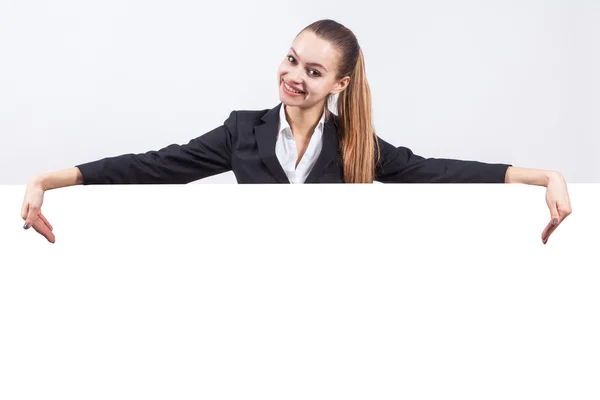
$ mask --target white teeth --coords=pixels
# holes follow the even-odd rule
[[[288,85],[284,81],[284,87],[285,85],[286,89],[294,93],[300,94],[304,94],[304,92],[298,91],[293,89]]]

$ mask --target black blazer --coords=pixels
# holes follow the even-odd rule
[[[233,111],[222,125],[192,140],[184,145],[172,144],[159,150],[138,154],[127,154],[76,165],[83,174],[83,185],[98,184],[183,184],[232,170],[239,183],[290,183],[276,156],[275,149],[281,103],[272,109]],[[407,147],[395,147],[378,137],[382,157],[376,166],[376,181],[387,183],[504,183],[506,171],[510,164],[496,164],[448,159],[424,158],[415,154]],[[305,183],[344,183],[336,116],[331,113],[331,118],[324,123],[322,151]]]

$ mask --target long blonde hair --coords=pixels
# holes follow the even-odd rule
[[[372,119],[372,107],[370,90],[367,79],[363,53],[353,32],[337,22],[329,19],[324,19],[312,23],[303,29],[312,32],[319,37],[331,43],[338,50],[339,60],[337,80],[349,75],[350,81],[347,87],[338,95],[337,104],[338,128],[340,132],[340,147],[343,163],[344,179],[345,183],[373,183],[375,176],[375,167],[380,155],[380,151]],[[329,95],[326,99],[326,105],[330,99]]]

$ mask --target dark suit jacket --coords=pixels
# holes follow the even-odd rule
[[[271,110],[233,111],[222,125],[192,140],[184,145],[172,144],[159,150],[138,154],[126,154],[77,165],[83,176],[83,184],[183,184],[228,171],[233,171],[239,183],[290,183],[276,156],[275,149],[281,103]],[[506,171],[510,164],[495,164],[461,160],[426,158],[416,155],[407,147],[395,147],[378,137],[382,157],[376,166],[376,181],[387,183],[504,183]],[[336,116],[331,113],[331,118],[324,123],[322,151],[305,183],[344,183]]]

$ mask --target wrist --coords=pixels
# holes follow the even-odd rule
[[[545,186],[547,187],[548,186],[550,182],[557,180],[563,180],[563,177],[559,172],[555,171],[546,171],[547,173],[546,178],[546,182]]]
[[[507,183],[516,183],[540,186],[544,186],[547,187],[550,182],[561,177],[560,174],[555,171],[536,169],[522,168],[510,166],[507,171],[505,181]]]
[[[46,192],[47,189],[46,175],[37,175],[28,182],[28,185],[31,186],[39,188]]]

